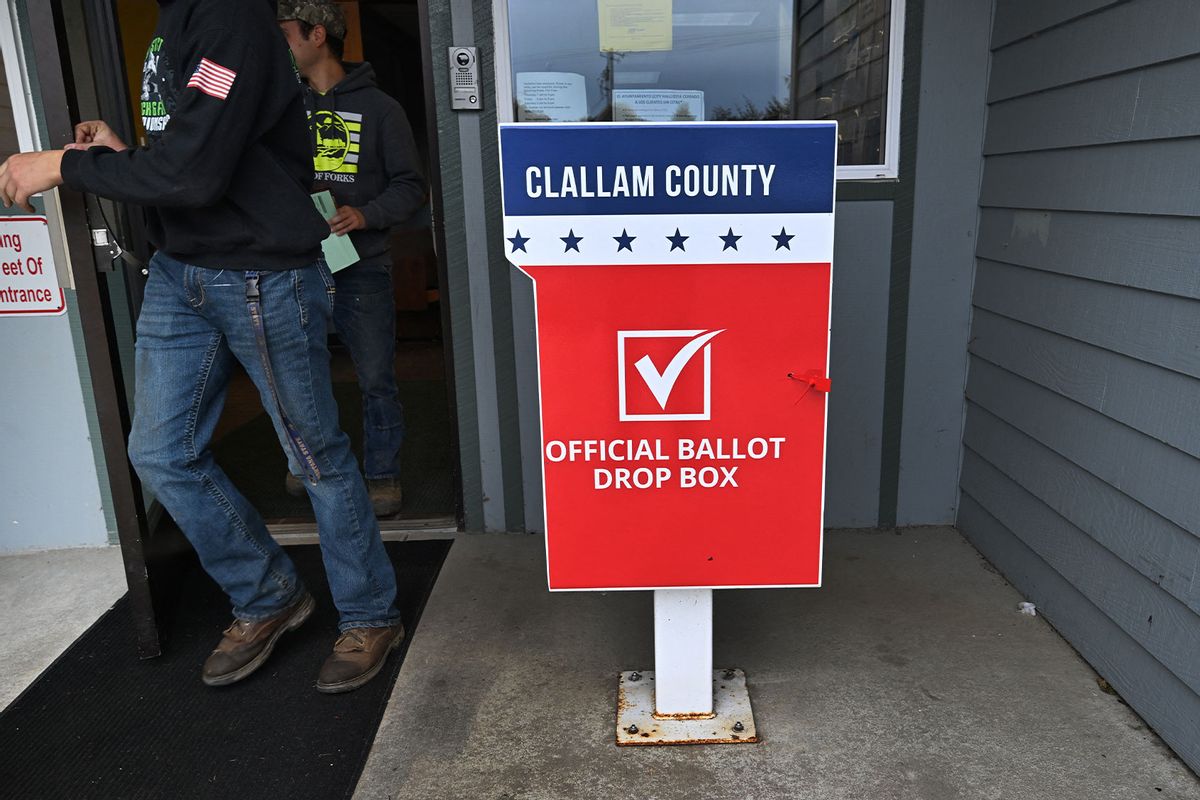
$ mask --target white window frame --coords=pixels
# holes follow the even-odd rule
[[[883,164],[853,165],[839,165],[836,169],[836,179],[841,180],[868,180],[897,179],[899,175],[900,113],[903,81],[905,14],[906,0],[891,0],[888,75],[884,145],[885,158]],[[513,88],[508,9],[509,0],[493,0],[492,5],[494,32],[494,55],[497,118],[499,122],[513,122]]]
[[[0,56],[3,60],[20,152],[32,152],[46,149],[48,143],[44,141],[37,120],[37,100],[34,95],[27,56],[20,34],[20,17],[15,0],[0,0]],[[59,201],[59,190],[56,188],[41,194],[50,233],[51,247],[59,286],[66,289],[75,289],[73,267],[66,244],[66,226]]]
[[[41,149],[43,145],[39,131],[35,122],[34,100],[30,85],[29,73],[17,25],[17,15],[11,0],[0,4],[0,53],[4,61],[9,95],[20,152],[30,152]]]

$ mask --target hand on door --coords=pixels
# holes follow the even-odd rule
[[[103,146],[119,152],[129,148],[116,134],[107,123],[101,120],[84,121],[75,126],[75,143],[66,145],[64,149],[88,149],[95,146]]]
[[[0,201],[5,207],[19,206],[30,214],[35,210],[29,200],[30,196],[54,188],[62,183],[61,166],[63,151],[59,150],[15,154],[6,160],[0,167]]]

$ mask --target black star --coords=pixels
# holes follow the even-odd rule
[[[574,236],[573,227],[569,232],[567,237],[559,237],[565,243],[564,253],[571,250],[575,250],[576,252],[580,252],[578,244],[582,239],[583,237]]]
[[[730,227],[726,235],[719,235],[719,238],[723,240],[724,244],[723,251],[725,250],[732,249],[737,250],[737,241],[742,237],[738,235],[734,235]]]
[[[681,235],[679,228],[677,226],[674,236],[670,236],[666,237],[671,243],[670,251],[674,251],[676,248],[686,252],[684,242],[691,237]]]
[[[522,237],[518,229],[515,236],[507,239],[512,245],[512,252],[514,253],[518,251],[527,252],[525,245],[530,239],[530,237]]]
[[[612,237],[618,244],[617,251],[626,250],[632,252],[632,241],[638,237],[628,235],[626,230],[623,228],[621,235]]]
[[[776,250],[782,249],[781,248],[790,250],[790,241],[796,236],[786,234],[786,229],[781,227],[781,233],[778,235],[771,235],[777,241]]]

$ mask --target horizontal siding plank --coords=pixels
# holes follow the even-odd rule
[[[980,206],[1024,209],[1086,211],[1115,213],[1200,216],[1200,147],[1194,139],[1175,139],[1150,142],[1134,142],[1086,148],[991,156],[985,160]]]
[[[1200,772],[1200,697],[1122,630],[968,495],[963,494],[958,527],[977,549],[1016,587],[1038,607],[1039,611],[1114,688],[1192,769]]]
[[[974,298],[976,307],[1200,379],[1200,301],[1126,288],[978,259]]]
[[[996,4],[991,47],[995,49],[1099,9],[1116,4],[1125,0],[1057,0],[1050,2],[1043,0],[1002,0]]]
[[[989,108],[984,150],[986,155],[1181,137],[1200,135],[1200,58],[1191,58],[996,103]]]
[[[1194,0],[1134,0],[1118,4],[994,52],[988,103],[1167,61],[1200,53],[1200,17]]]
[[[974,317],[970,349],[972,354],[1200,459],[1200,427],[1196,417],[1200,402],[1200,380],[1096,347],[979,309]]]
[[[1200,299],[1200,218],[1034,211],[988,208],[981,211],[977,255],[986,259],[1135,288]]]
[[[970,366],[967,390],[968,399],[1187,531],[1200,535],[1200,505],[1197,501],[1197,489],[1200,485],[1200,461],[1076,403],[978,358],[972,358]]]
[[[1200,538],[1165,519],[977,405],[970,405],[964,435],[964,444],[1037,499],[1195,613],[1200,614]]]
[[[969,450],[964,454],[962,489],[1027,546],[1193,691],[1200,695],[1200,617],[1056,513],[975,453]]]

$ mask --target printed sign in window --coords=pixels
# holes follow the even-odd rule
[[[599,49],[603,52],[667,51],[672,49],[672,0],[598,0],[600,45]]]
[[[677,121],[686,122],[705,121],[704,92],[696,90],[613,90],[613,119],[618,122],[641,121],[664,122]]]
[[[59,287],[54,266],[47,221],[44,217],[0,217],[0,316],[60,315],[66,309],[64,291]]]
[[[517,120],[523,122],[579,122],[588,120],[587,96],[583,75],[569,72],[523,72],[516,75]]]

